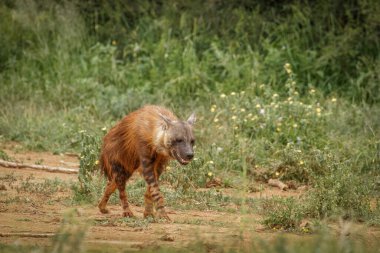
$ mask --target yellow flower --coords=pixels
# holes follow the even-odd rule
[[[291,74],[292,72],[291,65],[288,63],[287,62],[284,66],[285,69],[288,74]]]
[[[235,116],[234,114],[231,118],[232,120],[236,120],[237,118],[236,114]]]
[[[208,172],[207,176],[208,175],[210,178],[211,176],[212,178],[213,174],[212,172]]]
[[[241,91],[240,94],[243,95],[245,94],[245,91]]]
[[[245,109],[243,108],[240,109],[241,112],[245,112]]]
[[[316,108],[316,112],[320,114],[321,112],[321,108],[317,107],[319,108]]]
[[[214,164],[215,163],[211,160],[207,162],[210,164]]]
[[[219,120],[220,119],[216,118],[214,120],[215,123],[219,122]]]
[[[225,98],[226,96],[223,92],[220,96],[221,98]]]
[[[293,128],[297,128],[299,126],[297,124],[293,124]]]
[[[168,165],[166,168],[167,171],[170,171],[171,169],[170,165],[169,167]]]
[[[261,108],[261,105],[260,104],[256,104],[256,108]]]
[[[309,93],[310,92],[312,94],[316,93],[315,92],[315,89],[310,89]]]
[[[305,164],[303,163],[305,162],[301,160],[299,163],[301,165]]]
[[[231,92],[230,95],[233,96],[237,94],[235,92]]]
[[[277,98],[279,95],[276,93],[272,95],[273,98]]]
[[[99,160],[96,160],[95,163],[95,165],[98,165],[99,164]]]
[[[275,175],[278,176],[281,174],[279,172],[275,172]]]
[[[331,100],[334,104],[337,100],[334,96]]]
[[[105,127],[104,127],[100,130],[105,131],[108,129]]]
[[[281,132],[281,128],[279,127],[277,127],[276,130],[277,132]]]
[[[238,126],[234,126],[235,131],[237,128],[238,130]]]
[[[210,111],[213,112],[215,112],[215,108],[213,107],[211,107]]]
[[[115,45],[113,46],[117,45],[117,41],[116,40],[112,40],[112,45]]]

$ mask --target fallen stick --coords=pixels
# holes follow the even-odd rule
[[[288,185],[287,185],[279,180],[277,179],[269,179],[268,182],[269,185],[272,186],[277,187],[284,191],[286,191],[288,189]]]
[[[0,159],[0,166],[8,167],[13,168],[20,168],[18,169],[25,168],[29,168],[37,170],[41,170],[51,172],[55,172],[71,174],[77,174],[79,170],[80,169],[75,168],[55,167],[44,165],[25,164],[21,163],[11,162],[3,160]]]
[[[45,238],[52,237],[56,234],[50,233],[30,233],[26,232],[22,233],[17,233],[18,232],[14,233],[0,233],[0,237],[14,237],[12,236],[19,237],[26,237],[41,238]]]

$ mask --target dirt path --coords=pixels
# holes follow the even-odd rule
[[[120,218],[121,209],[119,205],[108,205],[111,213],[106,215],[100,214],[96,206],[88,205],[72,205],[70,185],[77,183],[77,175],[55,173],[25,169],[0,168],[0,243],[20,243],[42,245],[48,245],[51,241],[51,236],[59,231],[63,220],[68,214],[72,214],[73,218],[71,222],[75,225],[80,224],[87,227],[85,238],[85,244],[87,248],[107,247],[107,249],[139,249],[151,246],[168,246],[181,247],[199,239],[215,244],[238,240],[243,243],[247,243],[253,238],[261,238],[265,240],[270,240],[276,237],[278,233],[264,229],[260,223],[261,217],[254,214],[230,213],[211,211],[198,211],[194,210],[178,211],[168,207],[169,214],[173,221],[172,223],[150,223],[143,219],[143,207],[131,205],[137,218],[126,221]],[[7,154],[13,158],[26,163],[40,163],[55,166],[77,167],[78,162],[77,157],[54,155],[48,153],[27,152],[17,153],[11,150],[6,150]],[[297,191],[282,192],[274,188],[269,187],[260,193],[253,193],[251,197],[262,198],[273,196],[297,196]],[[355,225],[357,234],[365,234],[369,240],[380,235],[379,231],[374,228],[370,229]],[[312,235],[289,233],[281,234],[293,241],[306,240],[312,240]],[[39,234],[46,234],[47,238],[37,238],[23,235],[22,233]],[[226,194],[235,194],[230,190],[226,190]]]

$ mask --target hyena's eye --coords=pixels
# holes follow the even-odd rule
[[[177,144],[178,143],[181,143],[185,140],[181,139],[176,139]]]
[[[195,144],[195,140],[193,138],[191,141],[191,145],[194,145]]]

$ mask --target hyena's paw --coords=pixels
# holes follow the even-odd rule
[[[157,211],[155,217],[157,219],[161,219],[165,220],[169,222],[171,222],[171,220],[167,214],[164,209],[161,209]]]
[[[98,207],[100,212],[103,214],[105,214],[109,213],[109,210],[106,208],[100,205]]]
[[[148,213],[148,211],[144,211],[144,218],[154,218],[154,216],[153,212],[149,211]]]
[[[111,212],[107,209],[105,208],[103,209],[99,209],[102,214],[107,214]]]
[[[131,210],[127,209],[129,210],[124,210],[122,216],[124,217],[128,217],[132,218],[135,217]]]

